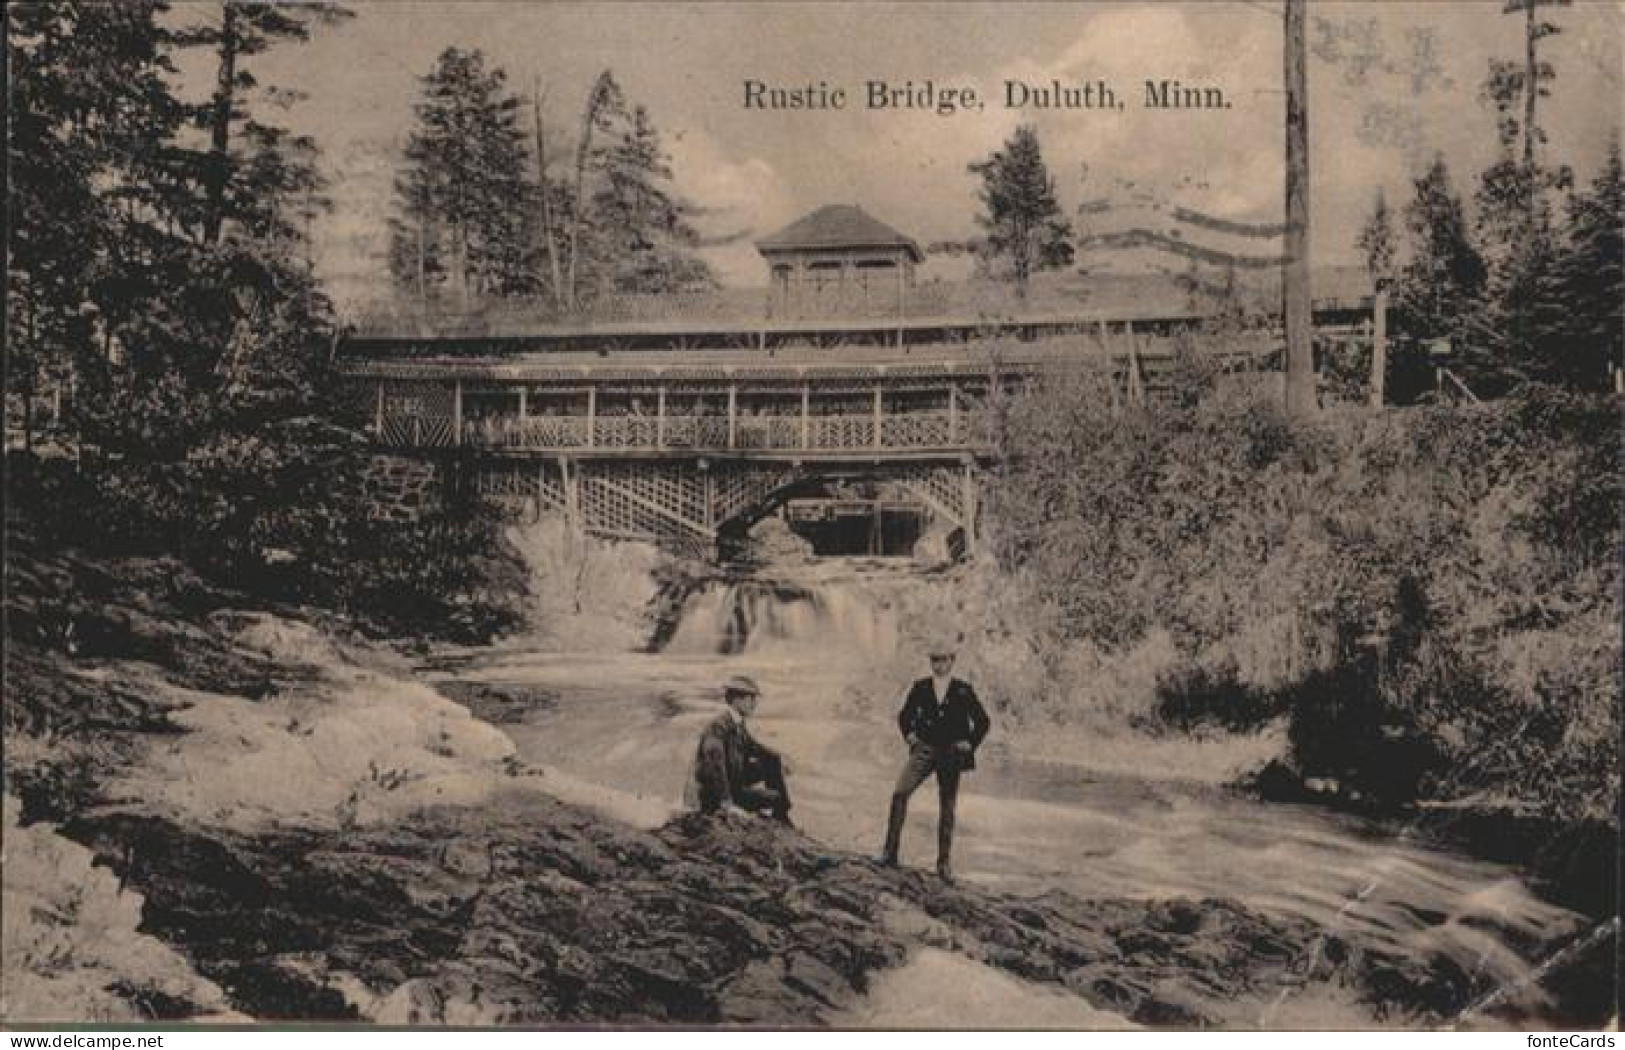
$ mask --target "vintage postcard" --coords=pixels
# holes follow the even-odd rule
[[[590,3],[181,0],[27,0],[7,10],[9,140],[6,419],[4,931],[0,1018],[8,1028],[101,1025],[1180,1030],[1572,1030],[1617,1027],[1621,484],[1618,445],[1625,348],[1620,130],[1625,15],[1617,4],[1549,0],[984,3]]]

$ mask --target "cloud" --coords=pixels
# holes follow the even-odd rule
[[[744,234],[742,239],[704,249],[703,254],[726,284],[757,284],[763,282],[762,263],[751,242],[795,219],[793,199],[785,181],[772,164],[757,156],[732,161],[712,136],[702,131],[686,130],[674,134],[666,141],[678,190],[702,211],[696,224],[705,238],[724,238]]]

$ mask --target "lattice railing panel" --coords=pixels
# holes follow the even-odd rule
[[[704,528],[695,528],[695,523],[680,521],[660,511],[646,493],[621,481],[600,477],[588,476],[581,479],[581,510],[584,529],[615,537],[646,537],[657,540],[676,540],[705,533]]]
[[[605,463],[582,467],[581,484],[583,523],[587,529],[613,535],[637,533],[662,536],[685,535],[709,535],[705,517],[705,491],[703,474],[680,464]]]
[[[644,491],[664,510],[678,517],[693,521],[703,521],[705,516],[705,487],[703,474],[687,465],[673,464],[620,464],[605,468],[608,472],[606,476],[615,477]]]
[[[534,506],[539,499],[542,511],[564,509],[566,501],[563,483],[558,468],[553,463],[515,463],[481,467],[475,478],[475,490],[481,498],[488,500],[523,500]]]
[[[920,467],[896,469],[891,476],[901,486],[923,498],[939,513],[944,514],[957,524],[966,526],[967,511],[974,512],[973,508],[966,508],[965,475],[961,469]]]
[[[796,470],[772,466],[736,465],[721,470],[716,473],[714,504],[715,521],[722,522],[734,517],[762,501],[773,492],[791,483],[799,475]]]
[[[528,449],[559,449],[580,448],[586,445],[586,421],[584,417],[561,416],[557,417],[539,416],[520,418],[516,416],[502,416],[464,423],[464,443],[499,448]]]
[[[796,449],[802,447],[802,432],[800,417],[771,416],[767,417],[747,417],[736,420],[735,448],[746,450],[769,449]]]
[[[918,412],[888,416],[883,419],[883,445],[888,448],[936,448],[947,447],[950,443],[950,420],[948,412]]]
[[[594,422],[593,435],[594,447],[605,449],[653,449],[658,447],[660,438],[659,422],[656,418],[645,416],[614,416],[610,417],[597,417]]]
[[[476,475],[475,488],[481,498],[513,497],[535,498],[537,487],[536,471],[520,465],[482,470]]]
[[[388,446],[423,447],[445,447],[453,445],[454,423],[451,417],[417,414],[403,415],[385,415],[379,440],[381,444]]]
[[[704,417],[668,417],[665,424],[665,445],[669,448],[695,448],[716,449],[725,448],[727,444],[728,428],[726,418]]]
[[[844,415],[813,417],[809,422],[811,448],[819,449],[853,449],[870,448],[874,446],[874,421],[872,416],[857,416]]]

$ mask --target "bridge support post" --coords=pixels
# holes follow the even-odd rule
[[[462,418],[463,386],[462,381],[459,377],[454,383],[453,398],[453,428],[452,443],[457,446],[462,444]]]
[[[873,395],[872,423],[873,427],[873,446],[878,452],[883,446],[883,398],[882,389],[878,383],[874,388]]]
[[[584,524],[582,520],[580,493],[579,489],[580,481],[578,470],[572,470],[568,457],[559,457],[559,468],[564,499],[566,522],[571,531],[578,534],[584,531]]]
[[[382,439],[384,428],[384,384],[382,380],[377,383],[376,394],[375,417],[374,429],[375,439]]]
[[[716,485],[715,478],[706,461],[701,460],[698,465],[702,475],[703,524],[707,532],[714,537],[716,528]]]
[[[666,442],[666,396],[667,392],[665,386],[660,386],[657,392],[657,417],[656,447],[664,450]]]
[[[974,466],[967,462],[963,467],[961,508],[965,539],[965,547],[967,556],[975,552],[977,544],[977,496]]]
[[[951,384],[949,388],[948,417],[948,444],[952,446],[958,443],[958,384]]]

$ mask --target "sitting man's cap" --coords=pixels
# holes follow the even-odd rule
[[[951,657],[956,655],[958,646],[956,639],[949,635],[943,635],[932,638],[928,646],[927,655],[933,657],[945,656]]]
[[[732,695],[736,693],[754,695],[760,695],[760,690],[753,678],[743,675],[736,675],[729,678],[724,685],[724,692]]]

